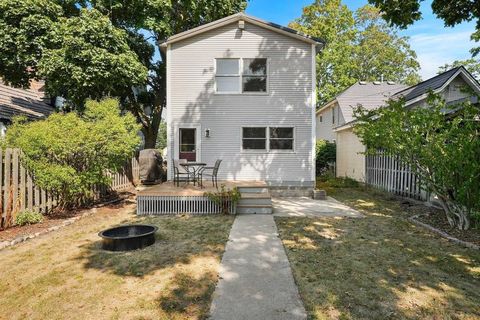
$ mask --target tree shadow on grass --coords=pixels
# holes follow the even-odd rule
[[[143,249],[125,252],[111,252],[102,250],[100,240],[83,246],[81,255],[76,258],[87,269],[96,269],[122,276],[142,277],[160,269],[171,267],[178,263],[189,264],[194,259],[205,257],[212,257],[219,259],[222,255],[231,225],[232,219],[220,217],[153,217],[139,218],[137,222],[155,225],[159,227],[156,237],[156,242],[152,245]]]
[[[160,296],[156,301],[161,309],[163,310],[172,318],[179,316],[193,317],[198,314],[203,315],[199,318],[205,318],[208,313],[217,278],[215,274],[211,272],[207,272],[197,279],[191,275],[184,272],[176,272],[166,290],[162,292]]]
[[[295,219],[277,218],[277,223],[294,270],[295,277],[307,307],[312,314],[318,313],[318,317],[357,319],[416,319],[480,317],[480,291],[480,252],[452,244],[408,222],[405,218],[409,214],[398,210],[402,210],[400,202],[388,203],[382,198],[372,197],[365,193],[348,193],[343,200],[366,215],[366,219],[319,219],[299,218]]]

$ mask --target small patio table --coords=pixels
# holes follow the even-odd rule
[[[199,170],[207,165],[206,163],[198,162],[188,162],[184,163],[180,163],[180,165],[186,168],[189,172],[193,173],[193,178],[194,176],[193,182],[195,187],[195,185],[196,181]]]

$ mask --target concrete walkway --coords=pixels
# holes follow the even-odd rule
[[[278,235],[273,215],[239,215],[235,219],[221,264],[220,279],[215,290],[211,310],[211,319],[216,320],[264,319],[268,320],[273,319],[306,319],[306,313],[295,285],[288,259]]]
[[[362,217],[362,214],[346,205],[330,197],[325,200],[315,200],[305,197],[290,198],[274,198],[272,201],[274,210],[273,212],[275,216],[288,217]]]

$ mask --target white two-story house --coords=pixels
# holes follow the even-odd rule
[[[315,124],[315,57],[322,44],[320,40],[299,33],[291,29],[257,19],[243,13],[239,13],[170,37],[162,46],[167,58],[167,121],[168,159],[186,159],[190,161],[200,161],[212,166],[217,158],[222,160],[218,175],[219,180],[249,180],[264,181],[272,187],[311,190],[315,180],[314,150],[316,137]],[[171,163],[169,169],[169,180],[173,179]]]

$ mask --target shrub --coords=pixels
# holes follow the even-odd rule
[[[43,221],[43,217],[41,213],[29,210],[25,210],[18,213],[15,219],[15,223],[20,226],[34,224],[38,223]]]
[[[231,202],[234,207],[241,197],[240,191],[239,193],[237,186],[232,189],[225,188],[225,185],[221,185],[220,190],[215,192],[205,192],[204,195],[212,201],[221,207],[222,213],[228,214],[229,203]]]
[[[107,99],[100,101],[87,101],[83,114],[73,112],[64,114],[59,113],[49,116],[45,121],[27,122],[17,118],[7,132],[6,139],[7,146],[20,148],[23,152],[22,162],[33,175],[36,184],[40,187],[58,195],[61,207],[70,207],[81,205],[90,200],[93,195],[93,187],[97,185],[108,185],[111,181],[106,175],[107,171],[115,171],[122,167],[127,159],[131,156],[140,142],[138,134],[139,127],[134,117],[130,114],[121,115],[117,99]]]
[[[316,141],[315,160],[316,158],[316,172],[317,176],[325,174],[329,168],[329,164],[336,162],[336,144],[320,139]]]

